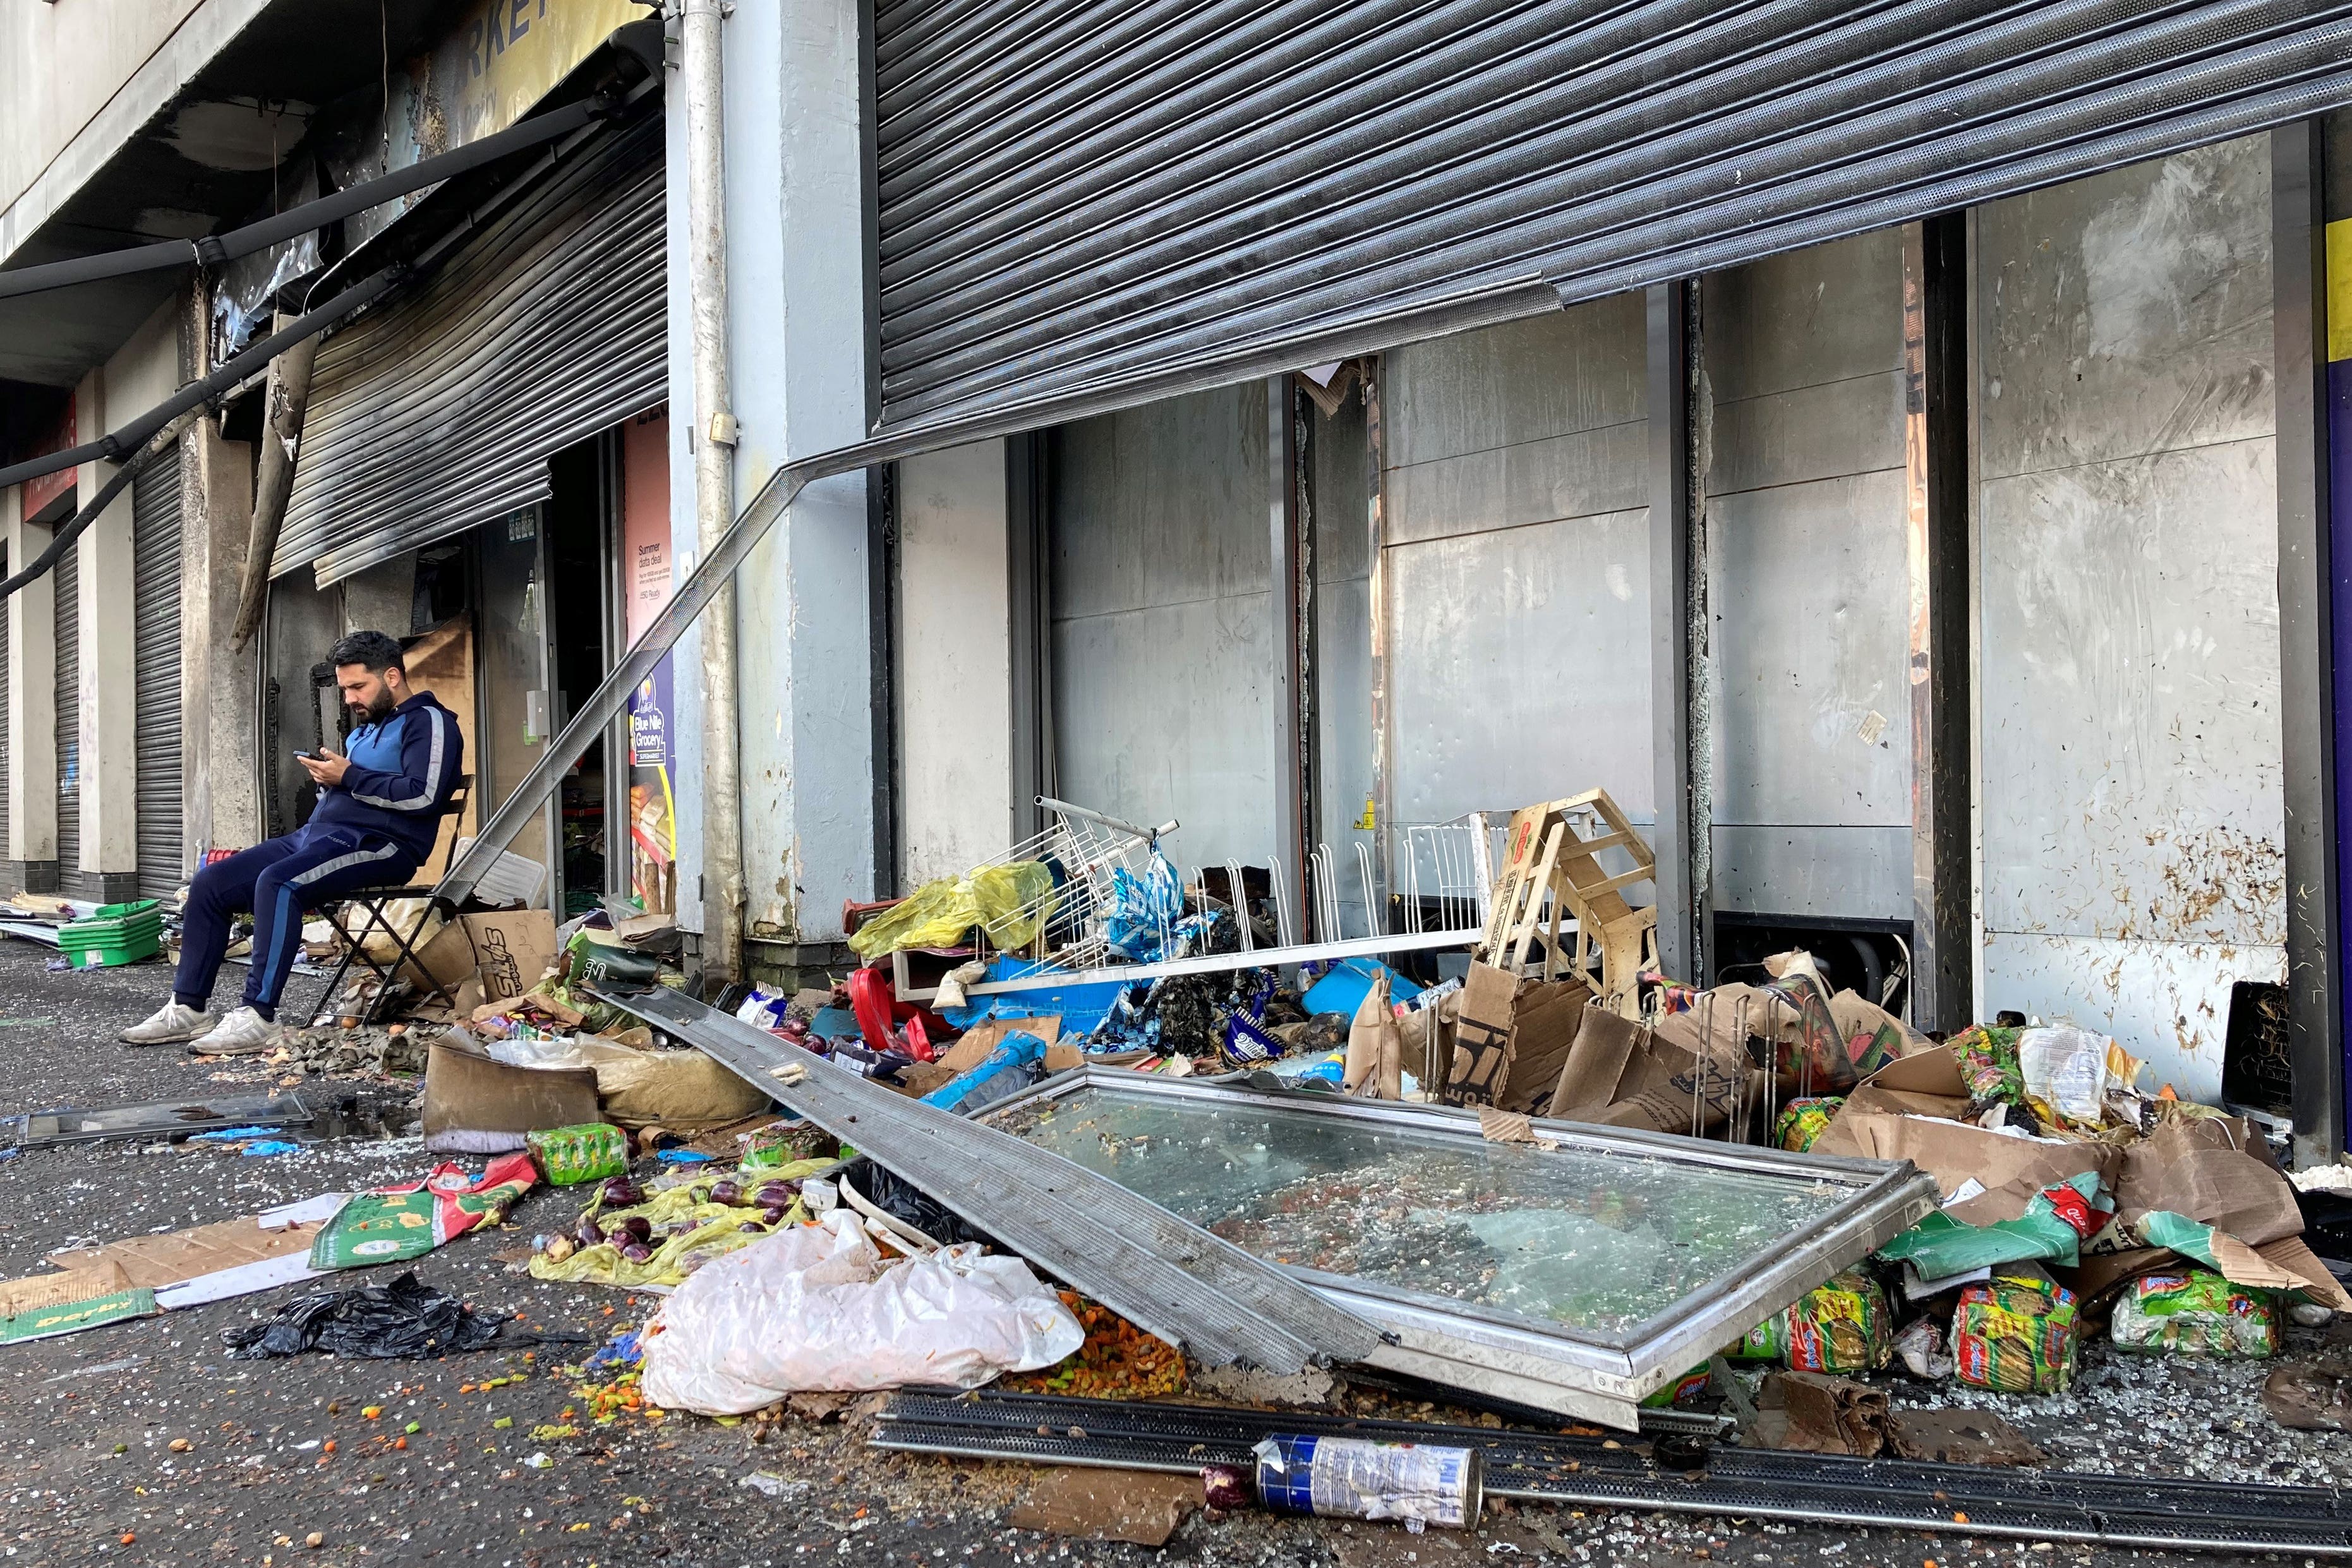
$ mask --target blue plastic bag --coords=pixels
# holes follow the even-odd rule
[[[1153,962],[1160,958],[1167,931],[1184,913],[1181,881],[1165,854],[1154,849],[1146,873],[1140,877],[1119,866],[1112,868],[1112,891],[1105,913],[1105,938],[1110,952],[1134,962]]]

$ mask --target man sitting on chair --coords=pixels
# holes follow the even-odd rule
[[[344,754],[296,755],[321,794],[305,826],[201,868],[193,880],[184,917],[181,954],[171,1000],[152,1016],[121,1033],[133,1047],[188,1041],[191,1054],[249,1057],[269,1049],[280,995],[300,945],[304,912],[365,889],[401,885],[433,851],[439,822],[460,774],[462,742],[455,716],[430,694],[410,689],[398,640],[380,631],[359,631],[338,640],[330,651],[340,691],[358,720]],[[243,1005],[219,1019],[205,1010],[227,945],[232,914],[247,911],[256,919]]]

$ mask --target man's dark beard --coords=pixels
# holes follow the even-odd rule
[[[382,720],[397,706],[397,701],[388,686],[379,689],[375,696],[364,704],[354,704],[362,712],[364,721],[374,722]]]

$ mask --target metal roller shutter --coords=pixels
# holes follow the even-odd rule
[[[1039,6],[1024,0],[884,0],[875,27],[882,428],[910,435],[1029,410],[1036,421],[1265,369],[1268,357],[1306,363],[1682,277],[2221,140],[2352,102],[2352,5],[2287,0],[2167,5],[2140,0],[1371,0],[1344,7],[1265,0],[1123,0]]]
[[[60,892],[68,897],[80,896],[79,726],[80,706],[79,663],[79,550],[69,549],[62,553],[52,572],[56,649],[54,668],[55,731],[58,785],[58,854]]]
[[[547,457],[663,401],[666,395],[666,244],[660,120],[656,116],[587,145],[576,161],[523,196],[416,290],[329,338],[318,357],[287,517],[270,565],[273,577],[311,564],[321,584],[548,497]]]
[[[138,475],[133,483],[135,715],[137,729],[136,824],[138,894],[142,898],[166,898],[180,885],[183,868],[183,772],[181,664],[181,518],[179,455],[177,447]]]

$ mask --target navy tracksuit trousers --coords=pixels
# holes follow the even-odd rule
[[[203,1010],[226,952],[232,915],[249,910],[256,916],[251,961],[242,1001],[270,1019],[300,946],[303,912],[364,889],[401,885],[419,864],[409,850],[383,837],[340,825],[314,825],[289,836],[272,839],[200,869],[193,880],[184,917],[182,952],[173,984],[174,996],[184,1005]]]

